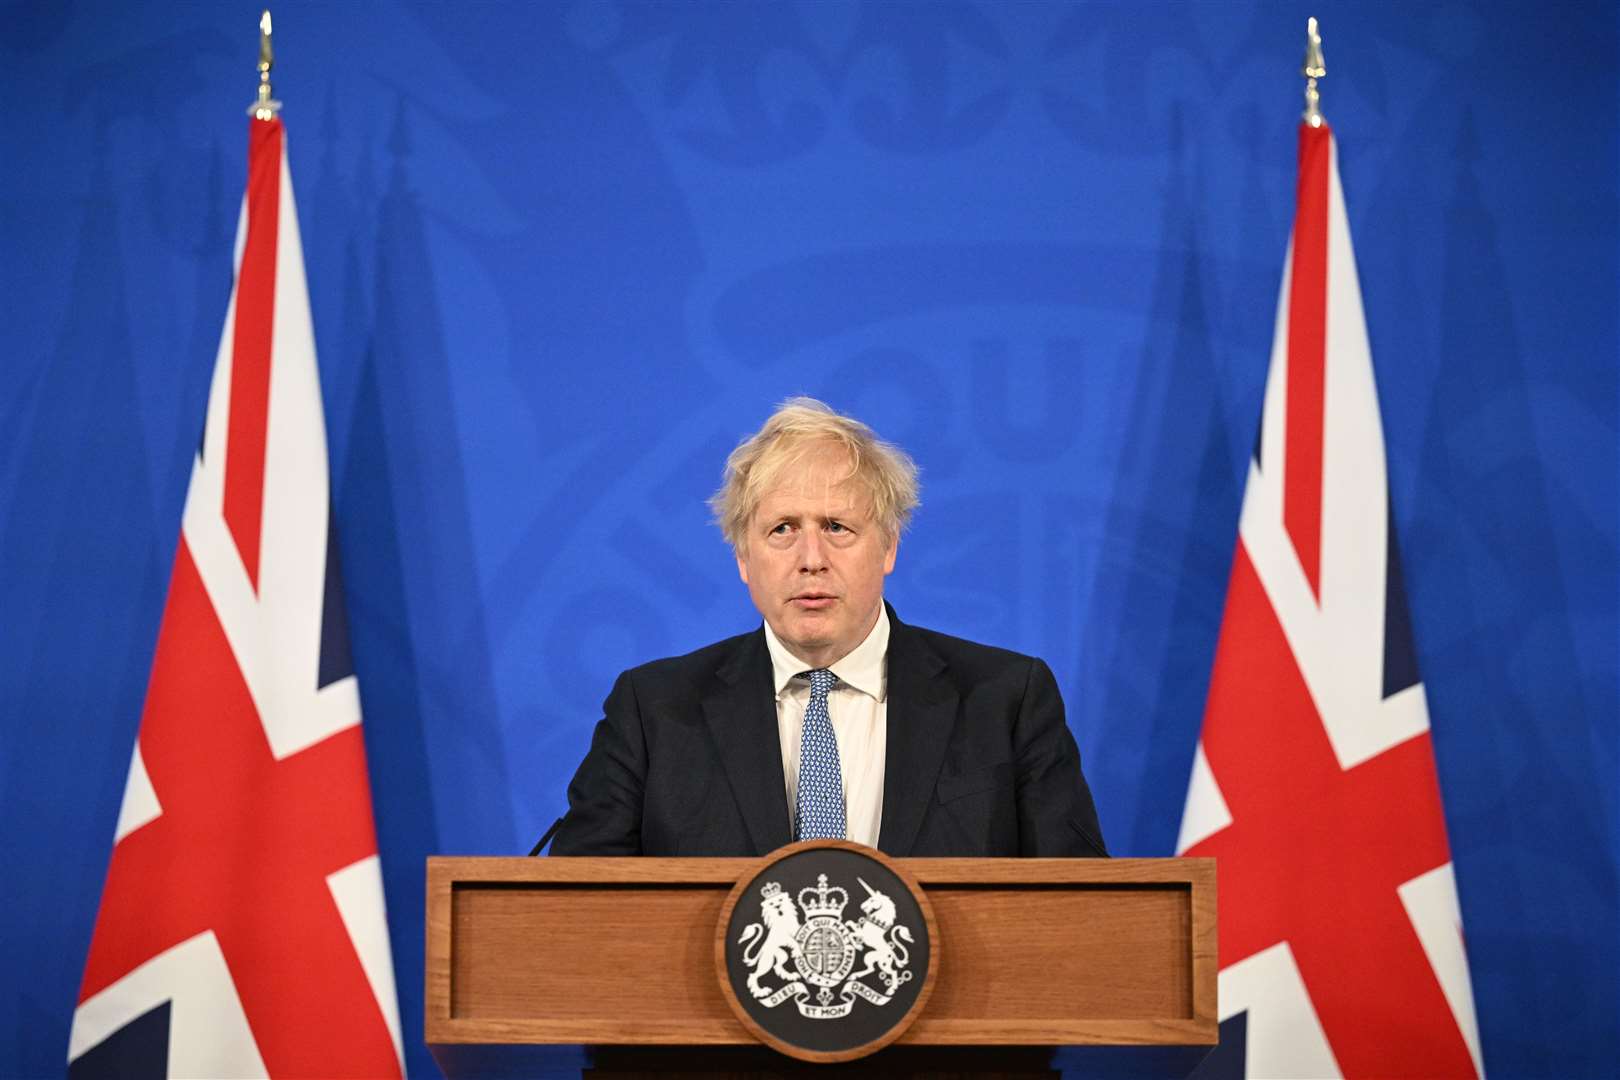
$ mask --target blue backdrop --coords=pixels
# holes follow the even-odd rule
[[[1128,856],[1169,854],[1179,820],[1232,553],[1245,455],[1254,437],[1291,209],[1304,16],[1322,17],[1329,67],[1323,105],[1338,134],[1389,447],[1391,480],[1457,873],[1488,1070],[1498,1076],[1608,1075],[1620,1051],[1620,891],[1617,887],[1617,478],[1617,23],[1612,3],[1502,4],[895,2],[442,4],[280,2],[277,67],[323,367],[337,514],[411,1068],[433,1069],[420,1043],[423,856],[523,851],[553,819],[615,672],[757,624],[703,505],[727,449],[785,395],[808,392],[865,418],[920,460],[925,499],[889,590],[904,619],[1045,656],[1059,675],[1112,848]],[[0,397],[0,814],[0,1075],[58,1073],[134,737],[226,301],[256,47],[255,5],[0,1],[0,306],[6,339]]]

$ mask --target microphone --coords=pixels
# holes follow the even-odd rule
[[[554,836],[562,824],[564,819],[560,816],[547,830],[529,853],[530,857],[539,856]]]

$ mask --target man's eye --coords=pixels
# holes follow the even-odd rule
[[[839,533],[848,531],[842,523],[837,521],[831,521],[827,527],[829,532]]]
[[[790,526],[785,522],[781,522],[774,526],[770,533],[774,535],[781,535],[786,533]]]

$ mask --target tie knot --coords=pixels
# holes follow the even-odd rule
[[[813,695],[825,695],[832,689],[837,682],[837,676],[828,669],[823,668],[806,671],[801,674],[810,681]]]

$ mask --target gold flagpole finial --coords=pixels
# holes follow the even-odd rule
[[[257,67],[259,78],[257,98],[248,111],[255,119],[266,120],[274,119],[281,106],[280,102],[273,98],[270,74],[274,61],[272,42],[272,22],[270,10],[265,9],[259,22],[260,36],[259,57]]]
[[[1319,127],[1325,123],[1320,108],[1320,97],[1316,80],[1325,77],[1325,65],[1316,17],[1309,17],[1307,23],[1307,45],[1304,62],[1301,70],[1307,81],[1305,92],[1305,109],[1301,117],[1308,126]]]

